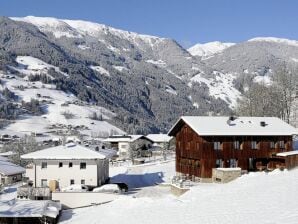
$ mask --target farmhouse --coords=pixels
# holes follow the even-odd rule
[[[82,184],[90,186],[98,186],[104,184],[109,177],[109,162],[107,156],[99,152],[94,151],[88,148],[72,143],[49,148],[20,156],[22,159],[34,161],[26,167],[26,175],[33,183],[33,187],[45,187],[49,186],[49,183],[54,181],[58,185],[57,188],[62,188],[74,184]]]
[[[104,140],[104,142],[110,144],[110,146],[118,151],[119,156],[124,157],[128,156],[128,152],[129,148],[133,145],[135,145],[139,148],[143,148],[146,149],[151,148],[152,144],[153,144],[152,140],[148,139],[146,136],[140,135],[113,135]]]
[[[17,165],[10,162],[9,161],[7,158],[0,156],[0,186],[1,184],[5,185],[14,183],[22,180],[22,176],[24,172],[25,174],[25,169],[22,167]]]
[[[280,154],[279,153],[293,151],[292,139],[292,135],[297,134],[297,130],[288,124],[277,118],[271,117],[215,117],[193,116],[182,116],[174,125],[169,132],[169,136],[176,136],[176,171],[178,175],[184,175],[189,178],[193,179],[212,178],[212,168],[218,168],[239,167],[243,170],[250,171],[266,169],[273,169],[279,167],[291,168],[298,165],[298,157],[296,152]]]
[[[174,144],[174,138],[171,136],[166,135],[168,134],[147,134],[149,135],[145,136],[153,142],[153,146],[160,147],[160,148],[164,146],[164,144],[168,144],[170,145]]]

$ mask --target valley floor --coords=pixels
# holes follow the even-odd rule
[[[270,173],[261,172],[244,175],[238,179],[228,184],[200,184],[192,189],[188,192],[180,197],[175,197],[170,194],[166,187],[157,186],[155,183],[167,182],[172,175],[174,175],[175,165],[174,161],[164,163],[157,163],[152,165],[128,167],[115,167],[111,168],[111,172],[112,180],[119,181],[127,181],[129,185],[133,190],[130,194],[121,196],[120,198],[110,203],[103,205],[85,208],[64,211],[60,219],[61,223],[91,223],[111,224],[156,223],[238,223],[244,224],[259,223],[282,223],[293,224],[298,222],[298,169],[287,171],[281,171],[277,170]]]

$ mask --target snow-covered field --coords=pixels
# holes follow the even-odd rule
[[[64,211],[60,220],[63,223],[96,223],[107,224],[120,223],[124,224],[145,223],[169,223],[173,224],[178,223],[239,223],[243,224],[262,223],[298,223],[298,201],[296,196],[298,195],[298,169],[288,171],[281,171],[277,170],[270,173],[261,172],[244,175],[238,179],[227,184],[200,184],[189,191],[180,197],[175,197],[168,193],[161,194],[163,197],[154,197],[150,194],[140,193],[124,195],[118,199],[108,204],[86,208]],[[150,185],[153,178],[148,174],[160,173],[166,178],[174,174],[174,162],[145,166],[139,166],[137,170],[131,167],[132,171],[122,166],[118,170],[111,168],[115,179],[122,173],[130,175],[136,173],[135,175],[141,174],[147,175]],[[153,190],[156,186],[146,187]]]

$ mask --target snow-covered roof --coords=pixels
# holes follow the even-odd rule
[[[16,153],[12,151],[7,151],[9,152],[4,152],[0,153],[0,156],[6,157],[15,155]]]
[[[140,135],[114,135],[112,136],[111,136],[103,140],[105,142],[133,142],[138,139],[146,136]]]
[[[0,160],[0,174],[7,176],[11,175],[20,174],[25,172],[25,169],[22,167],[12,163],[8,161],[2,160]]]
[[[189,126],[197,133],[202,136],[267,136],[287,136],[293,135],[298,133],[298,130],[293,127],[280,119],[275,117],[235,117],[235,120],[230,120],[230,117],[214,116],[216,117],[206,116],[182,116],[170,130],[169,135],[173,136],[181,125],[185,123]],[[265,124],[262,126],[261,124]]]
[[[174,137],[170,136],[166,135],[168,134],[148,134],[146,137],[152,141],[156,143],[161,142],[168,142]]]
[[[278,156],[280,156],[284,157],[294,155],[298,155],[298,150],[293,150],[295,151],[291,151],[279,153],[275,154]]]
[[[92,159],[105,159],[106,157],[105,155],[99,152],[97,152],[88,148],[73,143],[69,143],[71,144],[62,145],[45,149],[30,153],[22,155],[21,158],[24,159],[45,159],[62,160],[87,159],[85,160]]]
[[[60,203],[47,200],[22,200],[12,199],[14,200],[5,201],[1,201],[0,204],[0,216],[3,217],[41,217],[45,216],[49,217],[56,218],[59,213],[61,209],[61,205]]]

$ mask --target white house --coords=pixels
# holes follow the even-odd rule
[[[22,167],[12,163],[8,161],[8,159],[4,157],[0,156],[0,184],[7,185],[5,184],[9,184],[22,180],[22,176],[24,172],[25,174],[25,169]]]
[[[104,183],[109,177],[109,164],[108,157],[102,153],[91,150],[88,148],[72,143],[49,148],[20,156],[23,160],[31,160],[34,162],[26,168],[26,175],[33,183],[33,187],[44,187],[49,186],[50,180],[57,181],[60,189],[68,186],[72,184],[82,184],[90,186],[99,186]]]
[[[102,141],[111,145],[111,147],[117,150],[120,157],[125,157],[128,155],[128,151],[131,145],[134,144],[138,145],[138,147],[143,148],[141,147],[147,148],[147,149],[152,147],[153,142],[145,136],[141,135],[114,135]]]
[[[153,142],[153,146],[160,147],[160,148],[164,146],[165,142],[166,143],[170,145],[174,144],[174,138],[171,136],[166,135],[168,134],[147,134],[149,135],[145,136]]]

